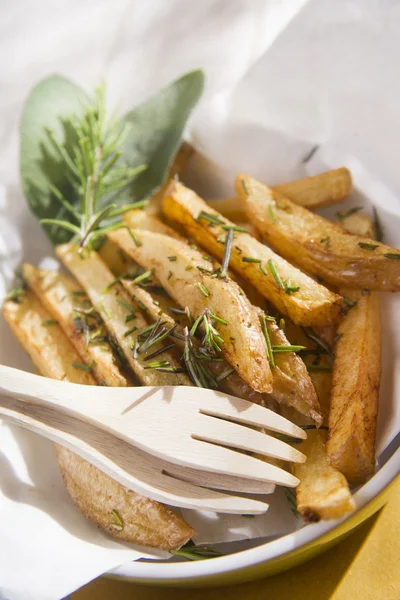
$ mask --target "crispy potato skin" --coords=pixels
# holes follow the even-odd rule
[[[121,540],[157,549],[168,550],[179,548],[193,536],[194,530],[172,511],[165,506],[142,496],[128,489],[106,475],[92,465],[63,447],[57,445],[56,452],[58,462],[66,488],[77,507],[97,525],[115,537]],[[115,509],[125,524],[122,531],[118,531],[113,525],[116,520],[112,513]]]
[[[328,284],[356,289],[366,289],[393,292],[400,291],[400,260],[391,259],[384,255],[391,254],[400,255],[400,251],[375,241],[369,241],[376,246],[373,251],[358,246],[367,242],[366,238],[350,234],[339,226],[297,205],[256,180],[244,175],[238,175],[236,182],[237,192],[241,194],[249,220],[255,224],[269,244],[283,256],[311,274],[321,276]]]
[[[352,181],[350,171],[344,167],[324,172],[316,176],[308,177],[285,184],[274,186],[272,189],[277,192],[288,198],[298,205],[311,209],[336,203],[341,202],[350,194],[352,187]]]
[[[293,468],[293,474],[301,480],[296,490],[297,509],[307,523],[338,518],[354,510],[355,505],[345,477],[334,467],[330,463],[326,451],[326,431],[307,431],[308,438],[295,446],[307,456],[307,462],[303,464],[296,464]]]
[[[283,259],[247,233],[236,233],[231,254],[230,266],[257,289],[262,295],[273,303],[282,314],[288,315],[296,323],[304,325],[325,325],[336,321],[340,318],[343,307],[342,299],[316,282]],[[224,244],[217,241],[220,236],[227,233],[218,225],[211,226],[206,220],[196,220],[201,211],[210,212],[209,206],[191,190],[180,184],[174,184],[166,195],[163,204],[164,213],[172,221],[184,227],[188,235],[192,236],[197,242],[221,260],[224,252]],[[268,260],[272,260],[282,280],[290,280],[292,285],[298,285],[300,289],[295,293],[288,294],[280,288],[271,273],[269,273]],[[260,270],[260,264],[242,261],[247,257],[260,260],[267,271],[267,276]],[[233,224],[218,213],[210,211],[228,226]]]
[[[89,463],[65,448],[55,445],[58,464],[67,489],[72,499],[86,517],[119,539],[135,544],[167,550],[179,548],[193,536],[194,530],[179,517],[160,503],[145,498],[129,490]],[[51,378],[89,385],[96,385],[96,381],[91,374],[72,366],[72,362],[80,358],[58,325],[47,327],[42,322],[52,317],[31,291],[27,291],[21,303],[6,302],[3,307],[3,314],[17,338],[28,353],[41,374]],[[124,523],[123,531],[117,531],[112,525],[115,521],[112,510],[117,511]]]
[[[149,325],[149,324],[139,307],[135,306],[135,315],[134,324],[124,321],[129,313],[126,307],[122,305],[121,300],[131,306],[131,300],[119,283],[106,292],[106,287],[113,283],[115,278],[101,259],[98,254],[93,251],[86,258],[81,258],[74,247],[70,243],[57,247],[57,253],[65,265],[78,280],[85,290],[93,305],[101,316],[110,334],[114,336],[125,356],[133,372],[144,385],[191,385],[191,381],[187,375],[182,373],[170,373],[160,372],[153,369],[146,369],[145,355],[140,355],[136,358],[133,357],[131,346],[135,341],[139,332]],[[167,351],[158,356],[158,360],[166,360],[174,367],[180,367],[174,356]],[[137,329],[128,335],[126,334],[134,325]],[[124,230],[130,240],[128,232]]]
[[[123,374],[115,363],[113,353],[108,343],[97,345],[86,344],[85,338],[82,332],[76,330],[73,314],[74,308],[80,303],[74,300],[73,292],[84,291],[75,280],[61,273],[39,269],[29,264],[23,264],[23,276],[28,285],[52,316],[57,321],[85,364],[93,364],[92,371],[100,385],[117,386],[127,386],[133,383]]]
[[[381,333],[379,296],[375,292],[365,296],[353,290],[343,290],[344,294],[357,303],[348,313],[338,327],[338,332],[341,336],[336,345],[329,422],[330,433],[327,448],[331,463],[343,473],[350,482],[356,484],[364,482],[375,470],[375,443],[381,369],[381,350],[380,339]]]
[[[206,308],[226,321],[228,325],[218,324],[218,329],[224,341],[222,348],[225,357],[254,390],[269,393],[272,389],[272,376],[266,353],[266,347],[260,324],[254,313],[252,305],[237,284],[233,280],[213,278],[201,271],[197,267],[210,271],[210,263],[198,252],[179,240],[164,235],[142,230],[136,231],[142,245],[138,247],[134,244],[126,230],[118,230],[110,234],[110,238],[121,246],[123,250],[146,269],[152,269],[163,287],[182,307],[188,306],[192,314],[196,317],[200,316]],[[199,289],[198,284],[204,285],[210,294],[206,297]],[[168,256],[176,256],[176,261],[169,261]]]

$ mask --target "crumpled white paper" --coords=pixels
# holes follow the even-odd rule
[[[233,175],[242,170],[273,184],[341,165],[351,167],[357,188],[349,204],[370,206],[371,200],[378,208],[387,242],[398,246],[400,176],[398,168],[400,125],[398,118],[400,83],[393,70],[400,57],[399,31],[400,7],[395,0],[317,0],[206,0],[196,3],[179,0],[132,0],[45,1],[34,5],[28,0],[3,6],[0,29],[3,58],[0,74],[0,153],[0,299],[4,294],[14,269],[23,257],[35,263],[53,252],[35,219],[29,214],[18,185],[18,119],[24,98],[35,81],[51,72],[61,72],[89,89],[104,74],[107,80],[111,102],[125,110],[188,69],[203,67],[208,77],[204,98],[190,125],[191,137],[201,153],[194,162],[187,179],[200,192],[215,197],[232,194]],[[0,425],[0,598],[7,600],[57,600],[109,569],[144,555],[141,549],[118,543],[89,523],[70,502],[53,459],[51,444],[24,431]],[[284,534],[298,526],[279,492],[272,497],[268,515],[250,519],[184,511],[185,517],[197,530],[196,541],[218,542]],[[400,409],[396,401],[400,388],[399,343],[394,334],[400,323],[400,306],[396,296],[384,298],[384,345],[382,389],[378,437],[378,454],[399,431]],[[0,318],[0,361],[29,370],[33,366]],[[315,144],[319,151],[304,165],[302,160]]]

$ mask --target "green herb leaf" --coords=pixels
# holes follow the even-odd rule
[[[361,242],[358,242],[358,246],[363,249],[373,251],[379,246],[378,244],[374,244]]]
[[[384,256],[385,258],[392,259],[400,259],[400,253],[385,253]]]

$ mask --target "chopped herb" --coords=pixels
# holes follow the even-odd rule
[[[147,309],[146,305],[140,300],[136,300],[136,302],[139,307],[140,308],[144,311],[148,310]]]
[[[58,320],[54,319],[50,319],[42,321],[42,325],[45,326],[58,325]]]
[[[131,230],[128,226],[127,228],[128,232],[132,240],[136,246],[137,247],[143,246],[142,245],[142,243],[135,232]]]
[[[221,229],[228,231],[230,231],[242,233],[248,233],[248,229],[242,226],[234,225],[223,225],[222,224]],[[220,238],[217,239],[217,240],[218,241]],[[224,236],[219,236],[222,237]]]
[[[310,150],[302,159],[300,163],[305,164],[311,160],[311,159],[318,150],[320,146],[318,145],[320,144],[315,144]]]
[[[272,346],[272,349],[273,353],[282,353],[295,352],[293,353],[299,352],[306,349],[306,347],[305,346],[297,345],[274,345],[276,346]]]
[[[261,271],[264,275],[268,276],[268,273],[264,264],[260,263],[259,266],[259,267]]]
[[[167,309],[171,312],[175,314],[181,315],[186,314],[186,311],[183,309],[178,308],[171,306],[167,306]]]
[[[340,332],[336,334],[334,340],[333,339],[333,343],[335,346],[342,337],[343,335],[343,333]]]
[[[72,364],[74,367],[86,372],[91,373],[93,369],[94,363],[94,361],[93,361],[88,365],[78,361],[73,361]]]
[[[103,302],[102,301],[99,305],[101,310],[105,315],[109,320],[111,317],[110,313],[108,311],[105,307]]]
[[[124,528],[124,522],[123,520],[117,511],[117,510],[113,509],[111,513],[114,517],[115,518],[115,522],[111,523],[111,525],[114,529],[118,531],[122,531]]]
[[[226,239],[223,258],[220,273],[221,278],[227,277],[230,260],[234,233],[233,229],[229,229],[227,236],[226,234]]]
[[[200,282],[199,283],[198,281],[197,286],[203,295],[203,296],[208,297],[210,296],[210,293],[204,285]]]
[[[353,207],[345,211],[340,211],[336,212],[336,216],[339,221],[343,221],[343,220],[351,215],[356,213],[363,209],[362,205],[359,207]]]
[[[204,220],[208,222],[212,225],[222,225],[225,223],[217,215],[203,211],[201,211],[196,219],[196,221]]]
[[[250,193],[248,189],[244,180],[242,178],[241,180],[241,184],[246,194],[249,195]]]
[[[9,292],[5,298],[6,301],[11,301],[15,303],[20,303],[22,298],[25,293],[25,288],[23,287],[16,287]]]
[[[138,328],[135,326],[133,326],[133,327],[124,332],[124,337],[128,337],[128,336],[136,331],[137,331]]]
[[[383,256],[386,258],[391,259],[400,259],[400,253],[385,253]]]
[[[325,236],[327,237],[323,237],[320,241],[320,243],[322,243],[328,246],[329,246],[330,242],[330,236]]]
[[[146,352],[155,345],[158,344],[171,334],[173,332],[177,325],[176,323],[168,329],[165,327],[165,323],[159,318],[157,321],[149,331],[150,332],[146,339],[141,345],[138,350],[139,355]],[[140,335],[141,339],[145,330],[144,329]]]
[[[374,244],[362,242],[358,242],[358,246],[363,249],[368,250],[374,251],[379,246],[378,244]]]
[[[155,369],[159,372],[174,373],[187,373],[186,369],[182,367],[161,367],[163,368],[159,368]]]
[[[125,317],[125,323],[127,323],[136,318],[136,314],[137,313],[133,312],[131,313]]]
[[[266,344],[267,348],[267,353],[268,359],[272,368],[276,367],[275,366],[274,354],[273,353],[272,346],[267,326],[267,322],[265,313],[263,312],[261,316],[261,321],[262,329]]]
[[[376,240],[382,242],[383,240],[383,230],[379,217],[377,210],[374,206],[373,209],[374,222],[375,232],[375,236]]]
[[[163,360],[165,361],[155,361],[151,363],[150,363],[143,368],[147,369],[154,369],[165,368],[170,366],[170,364],[168,360]]]
[[[311,328],[307,327],[302,327],[302,329],[307,338],[308,338],[317,344],[324,352],[330,356],[332,356],[332,353],[330,347],[326,344],[324,340],[317,335]],[[314,350],[313,353],[319,353]]]
[[[99,335],[94,338],[90,340],[89,339],[89,344],[92,345],[97,345],[102,343],[106,343],[109,341],[107,335]]]
[[[193,269],[194,267],[192,265],[188,265],[185,269],[187,271],[189,271]]]
[[[161,308],[158,313],[159,316],[163,314],[165,311],[163,308]]]
[[[221,235],[216,239],[217,243],[224,244],[226,243],[226,237],[228,237],[224,234],[222,235]]]
[[[291,285],[291,284],[290,280],[285,280],[284,285],[285,289],[285,293],[289,295],[298,291],[299,291],[300,287],[298,286]]]
[[[253,263],[261,263],[261,260],[259,259],[254,258],[250,257],[242,257],[242,262]]]
[[[275,207],[271,204],[269,204],[268,209],[269,215],[272,222],[274,225],[277,221],[276,214],[274,208]]]
[[[164,346],[150,354],[145,358],[144,357],[144,361],[148,361],[156,357],[160,354],[170,349],[176,345],[173,341],[172,343],[168,344],[169,345]]]
[[[268,265],[271,273],[274,279],[278,286],[281,290],[285,290],[284,284],[283,283],[277,271],[273,261],[274,260],[270,259],[267,262]]]
[[[343,295],[343,300],[347,307],[348,306],[350,308],[354,307],[357,303],[357,301],[354,301],[344,296]]]
[[[363,289],[362,292],[362,296],[367,296],[371,294],[369,293],[371,293],[369,289]]]
[[[328,372],[332,371],[332,366],[330,365],[317,365],[311,364],[313,365],[306,365],[308,371],[311,372]]]
[[[203,255],[203,257],[202,258],[207,261],[210,262],[212,262],[213,259],[209,256],[207,255]]]
[[[287,204],[283,204],[276,202],[275,201],[275,205],[278,209],[283,210],[287,212],[292,212],[292,210],[291,206]]]
[[[239,246],[235,245],[235,248],[238,254],[240,255],[242,254],[242,250]]]
[[[242,514],[241,516],[245,518],[255,518],[255,515],[251,514]]]
[[[168,272],[167,281],[171,280],[170,279],[173,275],[172,271],[170,271]]]
[[[284,318],[280,318],[279,323],[279,328],[283,330],[284,330],[286,325],[285,320]]]
[[[129,311],[130,315],[131,314],[135,312],[133,306],[126,301],[126,300],[122,298],[118,298],[117,300],[118,304],[124,308]]]
[[[296,498],[296,493],[290,488],[285,487],[284,489],[287,500],[293,513],[296,518],[300,518],[300,513],[298,512]]]
[[[207,274],[210,275],[212,274],[212,270],[207,269],[201,266],[199,266],[197,265],[196,267],[199,271]]]
[[[170,554],[192,561],[209,559],[216,557],[221,556],[221,553],[217,550],[213,548],[205,546],[185,546],[178,550],[171,550]]]
[[[185,344],[184,349],[183,358],[188,374],[195,385],[202,388],[208,388],[215,389],[219,386],[217,382],[209,372],[200,359],[199,355],[196,351],[193,343],[193,339],[189,331],[188,327],[185,327],[184,332],[184,338]]]
[[[197,250],[197,245],[195,244],[191,244],[189,247],[194,250]]]
[[[210,317],[214,320],[224,325],[228,325],[228,322],[223,319],[212,313],[210,313]]]
[[[175,262],[177,259],[177,257],[175,256],[169,256],[167,257],[170,262]]]
[[[153,273],[153,270],[148,270],[135,277],[132,281],[132,285],[136,285],[143,282],[151,277]]]
[[[83,296],[87,296],[86,292],[82,290],[76,290],[72,291],[72,296],[78,297]]]

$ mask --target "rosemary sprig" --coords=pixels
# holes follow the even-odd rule
[[[268,359],[270,363],[271,368],[275,368],[275,364],[274,355],[270,338],[267,326],[267,321],[265,313],[263,312],[261,316],[261,320],[262,330],[266,343],[267,349],[267,353]]]
[[[220,556],[222,555],[219,551],[211,547],[205,546],[196,546],[185,546],[177,550],[171,550],[170,553],[171,554],[191,561],[204,560]]]
[[[145,164],[134,168],[121,163],[121,146],[126,132],[115,118],[107,118],[105,102],[105,92],[102,86],[95,90],[94,98],[84,107],[81,115],[73,115],[66,121],[76,136],[76,142],[72,150],[59,143],[51,130],[46,129],[47,137],[65,169],[65,177],[72,185],[74,194],[78,202],[79,210],[56,186],[51,188],[54,196],[69,214],[73,222],[59,219],[41,219],[42,224],[60,227],[73,233],[75,239],[79,241],[79,250],[86,246],[91,249],[101,236],[118,227],[127,227],[122,223],[111,222],[130,209],[138,207],[138,203],[120,207],[113,203],[104,205],[111,195],[128,186],[138,174],[147,168]]]

